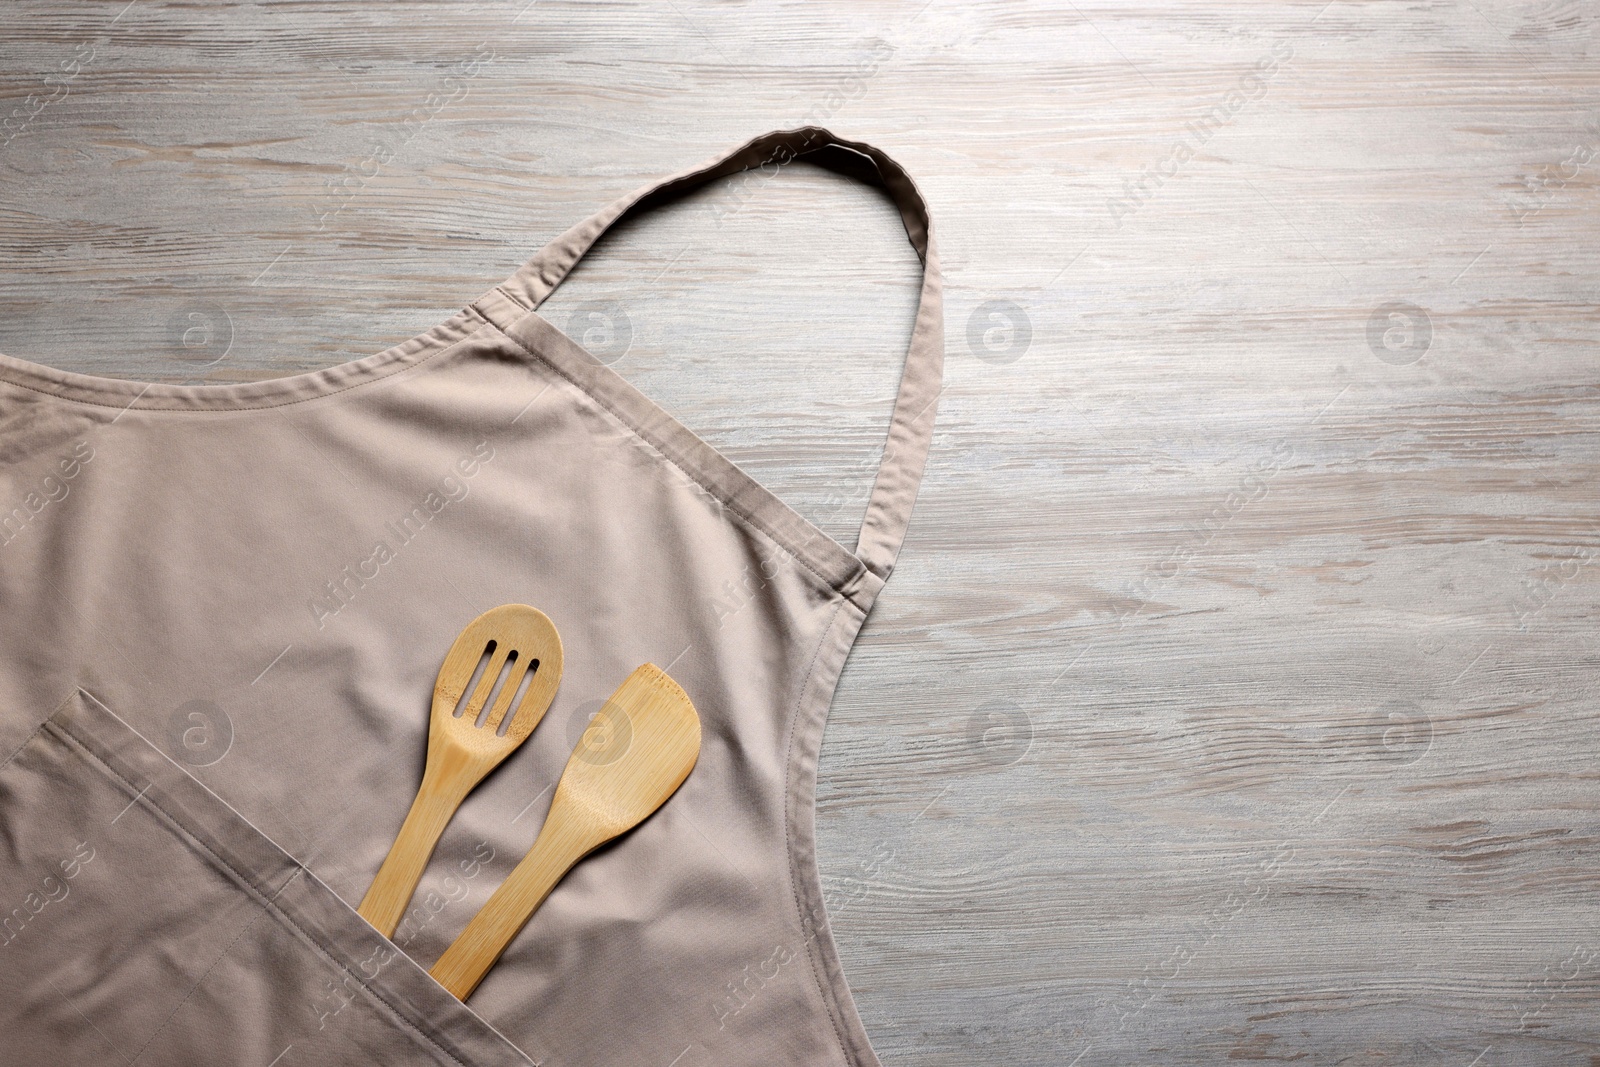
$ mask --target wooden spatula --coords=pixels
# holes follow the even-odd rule
[[[556,788],[549,813],[535,844],[429,972],[461,1001],[470,995],[564,874],[583,856],[642,821],[667,801],[694,768],[699,752],[701,733],[697,712],[680,686],[657,666],[647,663],[634,671],[596,716],[606,715],[610,732],[602,744],[589,743],[588,734],[570,757]]]
[[[444,829],[464,798],[488,773],[521,745],[546,713],[560,681],[563,665],[562,644],[551,619],[533,607],[512,603],[489,610],[468,624],[450,648],[440,669],[433,696],[426,761],[421,787],[390,851],[357,911],[387,938],[394,933]],[[465,706],[456,714],[463,693],[486,653],[489,661]],[[505,679],[482,727],[476,724],[492,689],[509,662]],[[525,695],[514,710],[509,707],[529,670],[534,672]]]

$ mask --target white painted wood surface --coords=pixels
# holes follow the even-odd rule
[[[905,554],[846,671],[825,742],[818,826],[841,952],[870,1035],[888,1063],[1193,1064],[1262,1059],[1312,1064],[1592,1064],[1600,1062],[1600,653],[1592,633],[1600,547],[1597,175],[1600,171],[1600,7],[1577,0],[1437,2],[845,4],[280,3],[12,0],[0,18],[0,351],[60,367],[139,379],[224,381],[277,376],[374,352],[441,320],[570,223],[621,192],[769,129],[819,120],[902,160],[930,198],[949,281],[949,376],[930,473]],[[617,231],[546,307],[557,323],[615,301],[632,332],[617,369],[836,536],[854,532],[914,308],[916,261],[883,197],[799,164],[740,201],[714,188]]]

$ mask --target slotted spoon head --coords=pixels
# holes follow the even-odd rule
[[[660,807],[686,779],[696,763],[701,743],[701,726],[696,710],[681,686],[657,666],[647,663],[636,669],[597,712],[565,767],[552,802],[551,814],[582,811],[581,823],[593,847],[632,828]]]
[[[451,645],[438,674],[433,696],[430,731],[480,758],[503,758],[525,741],[548,710],[560,681],[563,665],[562,643],[554,625],[544,613],[526,604],[508,604],[488,610],[470,623]],[[534,673],[520,701],[511,706],[530,670]],[[492,693],[493,701],[481,726],[477,724]],[[487,655],[487,662],[475,686],[472,679]],[[472,687],[464,706],[462,696]]]
[[[541,612],[527,605],[513,604],[492,609],[470,622],[452,645],[437,676],[430,718],[428,747],[422,782],[401,829],[361,904],[358,912],[385,936],[392,936],[447,823],[469,791],[528,738],[547,710],[562,677],[562,645],[553,623]],[[516,699],[524,679],[529,683],[524,696]],[[485,668],[473,683],[481,661]]]

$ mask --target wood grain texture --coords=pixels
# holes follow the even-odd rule
[[[0,350],[60,367],[142,379],[239,381],[324,366],[384,348],[446,317],[554,235],[614,196],[766,130],[814,120],[886,149],[928,196],[948,277],[949,367],[930,471],[902,560],[845,671],[825,742],[819,792],[820,857],[846,971],[875,1046],[890,1064],[1098,1065],[1280,1060],[1310,1064],[1592,1064],[1600,1061],[1599,656],[1591,620],[1600,586],[1597,178],[1600,168],[1600,10],[1576,0],[1195,3],[615,4],[27,2],[0,14],[0,111],[20,115],[0,141]],[[886,199],[799,164],[760,184],[715,187],[618,229],[545,307],[574,333],[625,313],[629,341],[615,368],[825,529],[849,541],[863,505],[914,309],[917,262]]]

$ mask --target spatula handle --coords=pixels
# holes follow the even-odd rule
[[[358,913],[387,938],[393,936],[446,826],[469,790],[436,785],[426,774],[423,783],[384,862],[358,908]]]
[[[563,876],[594,845],[579,842],[578,835],[566,829],[558,812],[553,812],[534,845],[430,970],[432,977],[463,1002],[471,994]]]

